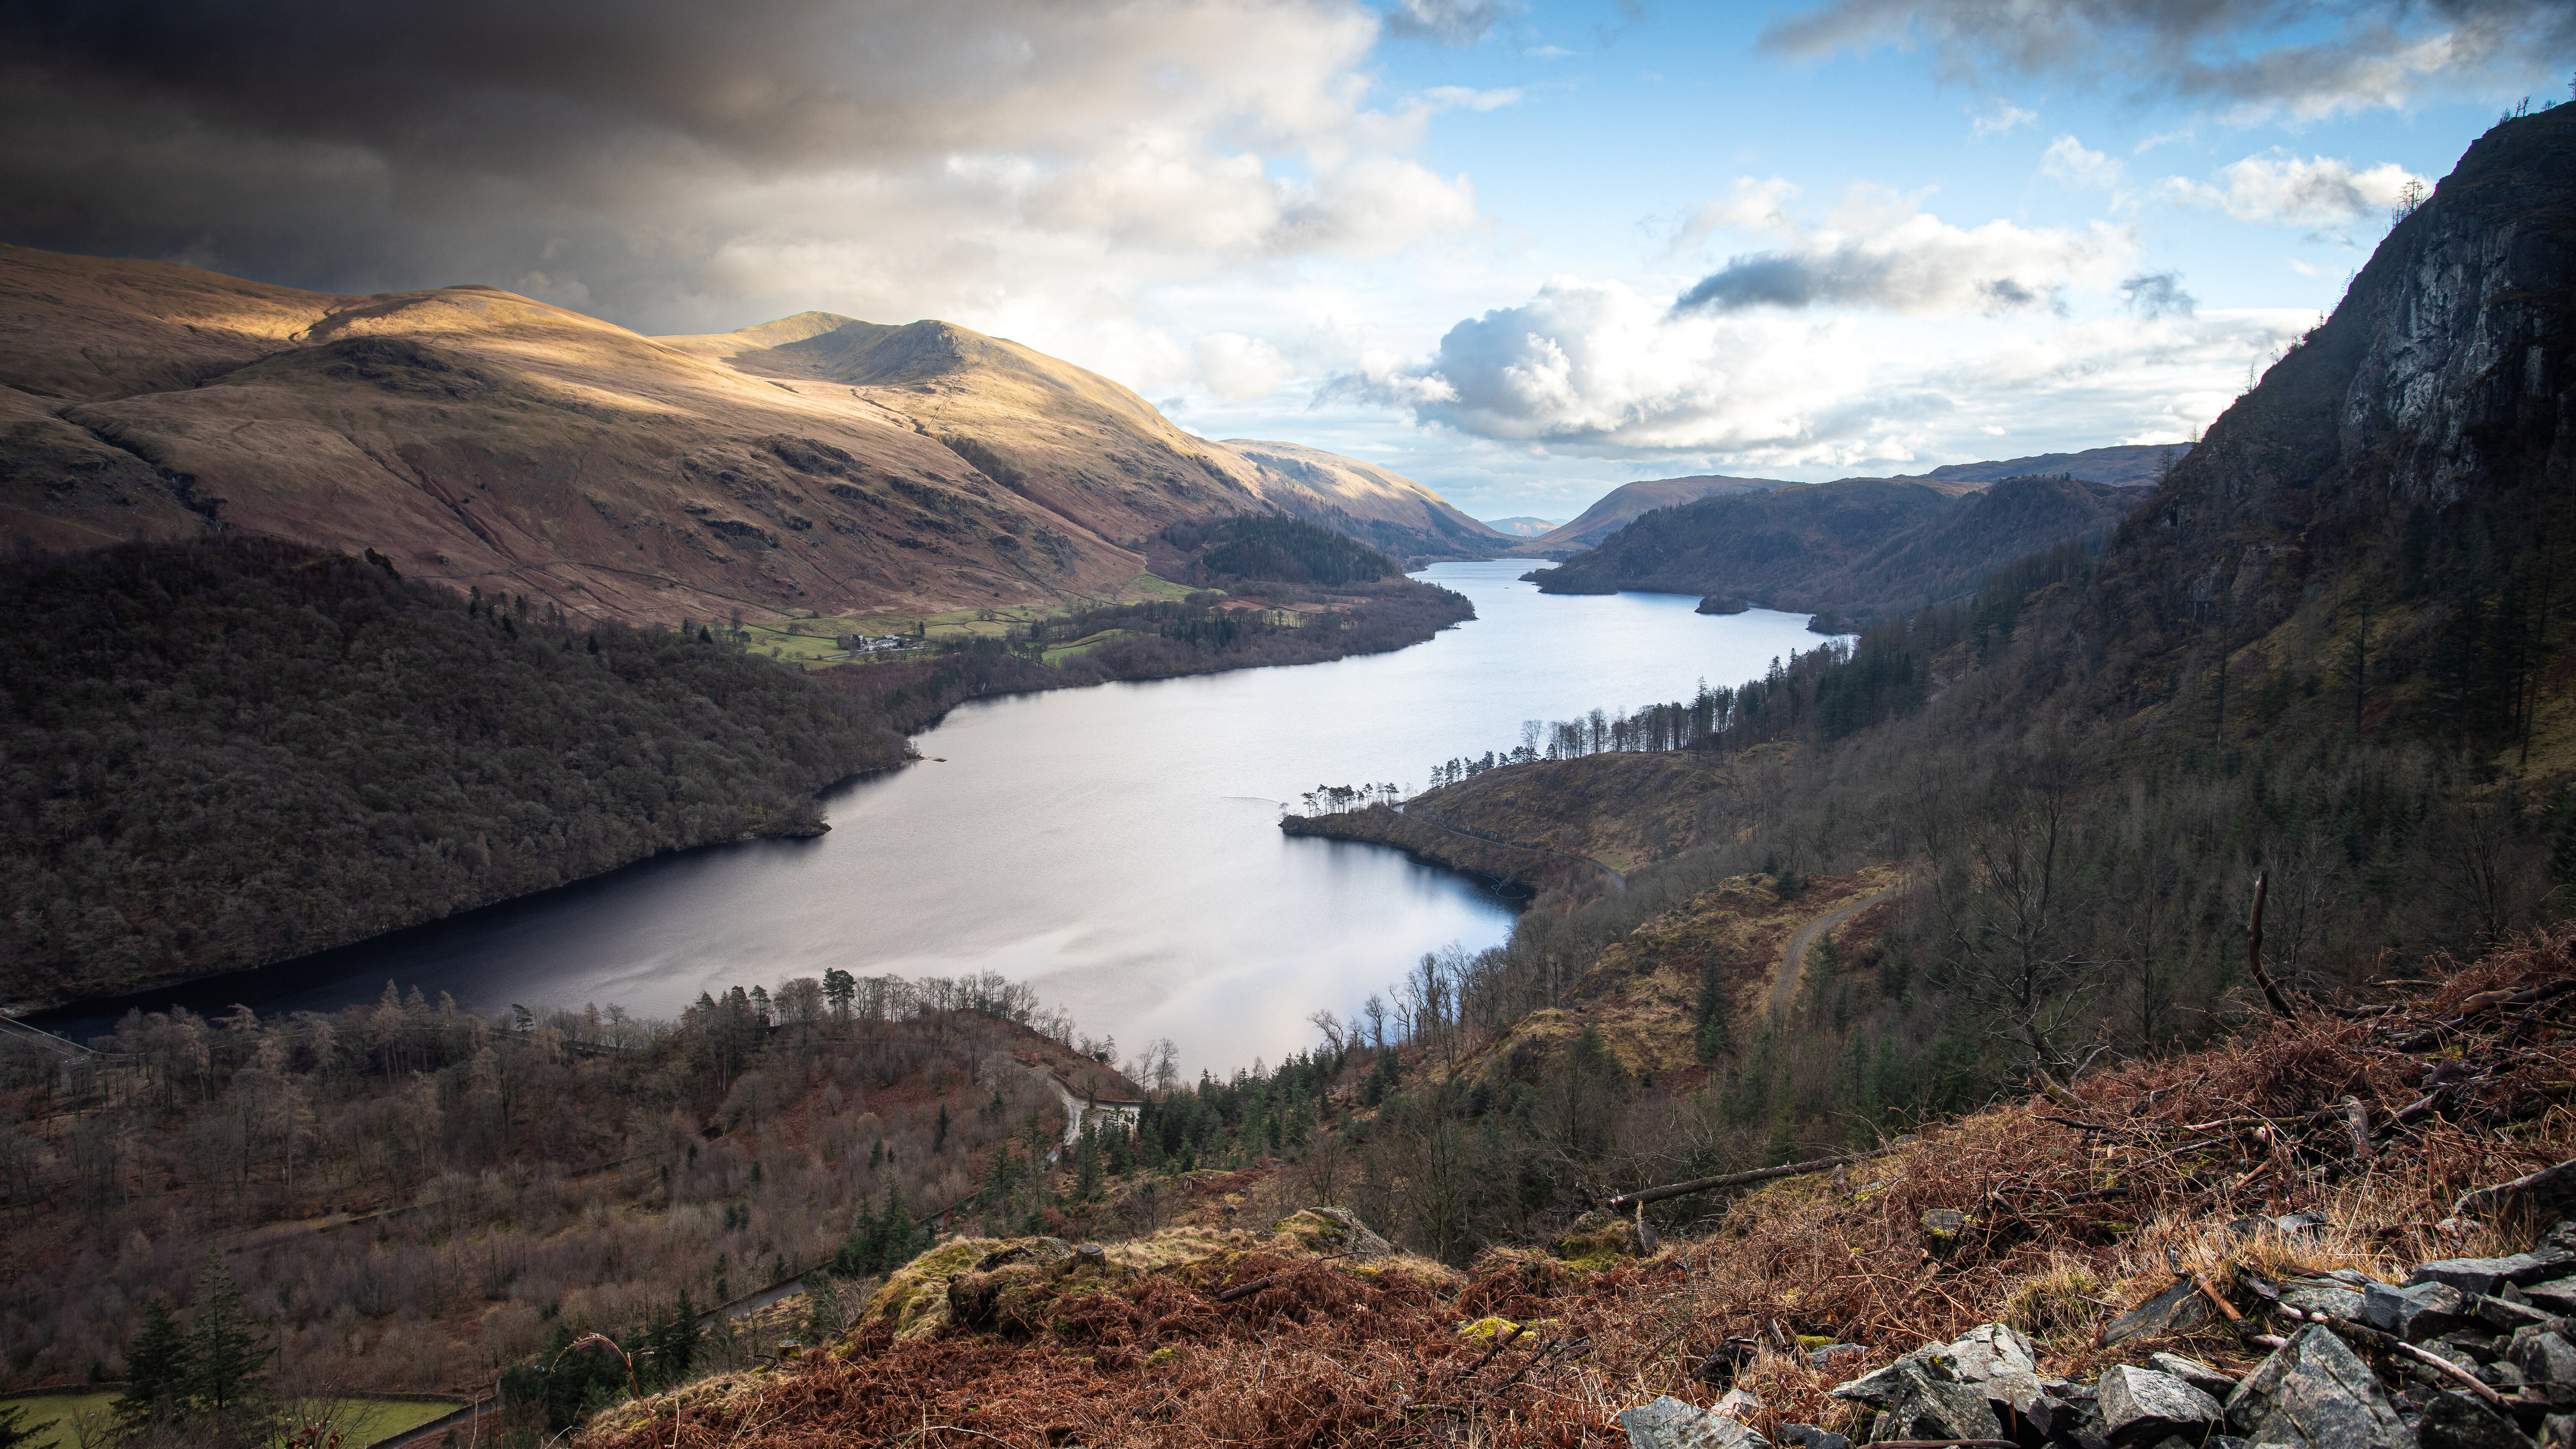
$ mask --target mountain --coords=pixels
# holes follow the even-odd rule
[[[1509,546],[1511,535],[1462,513],[1433,491],[1397,473],[1370,464],[1293,444],[1237,439],[1221,445],[1259,470],[1256,486],[1264,500],[1282,512],[1347,534],[1404,561],[1429,557],[1488,557]]]
[[[1533,576],[1545,593],[1605,593],[1624,589],[1705,594],[1716,609],[1729,601],[1751,601],[1787,610],[1880,618],[1969,591],[1987,573],[2021,556],[2110,528],[2134,498],[2106,485],[2055,478],[2019,478],[1958,496],[1909,480],[1854,480],[1717,496],[1645,514],[1588,552]]]
[[[1486,520],[1488,526],[1500,532],[1519,538],[1535,538],[1562,526],[1569,520],[1554,520],[1528,516],[1517,516],[1498,520]]]
[[[1184,433],[1125,387],[1032,350],[935,321],[885,327],[815,312],[720,336],[651,339],[577,313],[481,285],[357,298],[271,286],[186,267],[0,248],[0,518],[12,539],[52,549],[237,528],[354,554],[373,547],[412,577],[552,602],[577,615],[653,622],[745,610],[850,615],[1010,603],[1088,604],[1113,597],[1142,571],[1141,539],[1171,522],[1281,510],[1428,553],[1489,551],[1500,539],[1397,474],[1302,451],[1297,475]]]
[[[1513,546],[1514,554],[1560,557],[1569,552],[1592,546],[1646,512],[1710,496],[1791,486],[1784,481],[1707,475],[1684,477],[1633,481],[1611,490],[1572,521]]]
[[[2157,483],[2168,458],[2178,460],[2189,448],[2170,445],[2119,445],[2066,453],[2051,453],[2007,460],[1947,465],[1920,475],[1905,475],[1898,480],[1918,482],[1947,491],[1963,491],[2007,478],[2034,476],[2057,476],[2120,487],[2149,487]]]

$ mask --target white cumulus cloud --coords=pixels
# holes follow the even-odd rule
[[[2299,156],[2278,149],[2223,166],[2215,184],[2181,177],[2169,178],[2162,186],[2167,195],[2184,203],[2217,209],[2238,220],[2324,230],[2345,227],[2398,205],[2411,185],[2426,189],[2430,183],[2394,162],[2363,168],[2337,158]]]

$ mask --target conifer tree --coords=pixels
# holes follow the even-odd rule
[[[30,1425],[23,1422],[23,1416],[27,1412],[23,1405],[0,1411],[0,1449],[11,1449],[15,1446],[30,1442],[59,1423],[59,1419],[52,1419]]]
[[[173,1318],[166,1302],[156,1299],[145,1307],[143,1323],[135,1338],[124,1347],[127,1387],[115,1406],[120,1417],[131,1425],[173,1411],[183,1400],[193,1376],[193,1357],[188,1340]]]
[[[191,1362],[186,1382],[188,1395],[210,1411],[222,1412],[258,1386],[262,1376],[258,1370],[271,1351],[257,1327],[243,1315],[240,1293],[216,1252],[210,1251],[205,1269],[201,1272],[187,1347]]]

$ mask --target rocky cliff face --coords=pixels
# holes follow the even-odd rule
[[[2130,690],[2121,710],[2213,691],[2224,660],[2253,651],[2270,671],[2322,680],[2362,658],[2359,709],[2373,724],[2397,715],[2413,730],[2465,740],[2528,726],[2530,680],[2563,614],[2553,563],[2570,545],[2576,460],[2576,106],[2504,122],[2473,145],[2435,194],[2393,228],[2335,310],[2225,413],[2115,542],[2095,594],[2112,680]]]

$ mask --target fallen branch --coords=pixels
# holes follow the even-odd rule
[[[1233,1302],[1273,1285],[1277,1275],[1266,1275],[1247,1283],[1226,1289],[1215,1295],[1215,1301],[1221,1304]]]
[[[1646,1189],[1608,1199],[1602,1205],[1614,1209],[1623,1209],[1699,1192],[1821,1171],[1886,1155],[1897,1149],[1891,1146],[1860,1153],[1842,1155],[1785,1166],[1748,1171]]]

